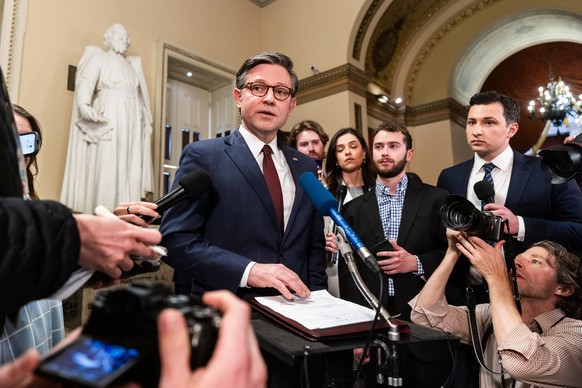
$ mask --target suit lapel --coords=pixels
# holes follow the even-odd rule
[[[369,229],[374,237],[374,241],[379,242],[385,239],[384,234],[383,228],[380,217],[378,205],[376,197],[375,188],[372,188],[369,192],[365,193],[363,197],[363,211],[366,219],[369,225]]]
[[[276,225],[279,224],[271,197],[262,172],[254,156],[247,145],[239,131],[238,130],[224,140],[227,146],[225,150],[226,155],[230,158],[247,181],[251,190],[255,192],[260,201],[271,216]]]
[[[404,244],[411,229],[422,202],[423,194],[421,190],[421,184],[409,178],[401,218],[401,222],[399,227],[398,240],[399,245]]]
[[[510,209],[517,209],[523,195],[526,186],[532,172],[532,166],[527,157],[514,151],[514,159],[508,192],[507,197],[505,202],[505,206]]]
[[[286,226],[285,231],[290,230],[296,218],[302,198],[304,194],[303,189],[299,183],[299,177],[305,170],[301,167],[301,163],[299,162],[298,151],[280,144],[279,145],[283,153],[291,172],[295,186],[295,194],[294,201],[289,219]]]
[[[458,190],[458,194],[466,198],[468,194],[468,186],[471,173],[474,163],[474,158],[469,160],[461,165],[461,175],[462,179],[458,179],[457,181],[459,185]],[[454,192],[450,194],[455,194]]]

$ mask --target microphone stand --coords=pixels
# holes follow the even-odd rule
[[[389,331],[388,336],[391,341],[396,341],[400,340],[400,335],[397,325],[390,321],[391,316],[385,308],[381,306],[378,300],[369,289],[361,277],[357,268],[351,247],[347,242],[343,229],[338,227],[337,239],[340,252],[345,261],[349,271],[358,289],[370,306],[374,309],[380,309],[380,313],[389,326]]]
[[[382,317],[389,325],[388,336],[381,335],[374,339],[373,344],[378,347],[377,354],[377,369],[376,380],[378,384],[382,384],[386,382],[390,386],[398,387],[402,386],[402,379],[399,375],[399,357],[396,344],[400,339],[400,335],[397,325],[390,321],[391,316],[369,289],[363,280],[357,268],[351,247],[346,240],[345,233],[342,228],[338,227],[337,239],[339,250],[358,289],[372,308],[378,311]],[[387,359],[382,363],[382,349]],[[385,340],[386,338],[391,345],[389,348]],[[385,373],[388,377],[387,381],[383,378]]]

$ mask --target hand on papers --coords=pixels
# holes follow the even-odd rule
[[[323,329],[365,322],[370,322],[374,321],[375,311],[352,302],[334,297],[326,290],[319,290],[311,293],[309,297],[301,299],[297,298],[292,301],[286,300],[279,296],[256,297],[255,300],[260,304],[269,308],[275,312],[296,322],[310,330]]]
[[[260,288],[276,288],[287,300],[294,300],[291,291],[294,291],[299,297],[304,298],[309,296],[311,292],[305,284],[300,279],[297,274],[282,264],[261,264],[257,263],[253,265],[249,275],[247,283],[250,286]]]

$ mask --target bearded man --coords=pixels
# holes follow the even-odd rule
[[[447,247],[446,233],[439,216],[439,210],[448,193],[444,190],[424,183],[414,174],[406,174],[406,165],[413,157],[412,137],[404,124],[396,121],[388,121],[381,124],[374,132],[372,151],[373,162],[377,173],[376,183],[372,190],[350,202],[345,209],[344,217],[368,248],[374,251],[383,274],[384,288],[383,303],[391,315],[401,314],[400,319],[409,320],[411,308],[407,303],[421,290],[427,279],[441,262]],[[344,262],[340,261],[339,271],[340,293],[342,298],[367,306],[367,303],[356,287]],[[379,298],[380,280],[362,261],[357,261],[359,272],[370,290]]]

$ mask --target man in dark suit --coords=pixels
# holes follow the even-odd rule
[[[486,163],[494,163],[491,173],[495,195],[494,203],[487,204],[482,208],[508,221],[511,238],[505,246],[507,257],[512,258],[524,251],[534,243],[546,239],[554,241],[575,252],[582,250],[582,193],[574,181],[552,186],[550,176],[543,172],[540,165],[541,159],[524,155],[513,150],[509,145],[510,139],[517,133],[520,113],[519,106],[513,99],[497,92],[490,91],[476,94],[471,98],[466,127],[467,142],[475,153],[474,158],[441,171],[437,184],[452,194],[464,196],[481,210],[481,203],[473,189],[475,183],[484,179]],[[460,294],[458,300],[448,300],[452,304],[464,304],[464,300]],[[458,278],[465,275],[457,269],[454,275]]]
[[[277,142],[277,132],[285,123],[296,104],[295,94],[299,83],[290,58],[280,53],[261,53],[246,60],[237,73],[233,96],[240,111],[242,122],[240,128],[227,137],[192,143],[184,149],[176,175],[174,187],[184,174],[201,168],[209,172],[212,182],[211,191],[193,202],[182,202],[165,212],[161,225],[164,246],[168,248],[167,264],[193,277],[192,292],[199,295],[207,290],[228,289],[243,298],[281,293],[289,299],[295,291],[299,297],[307,297],[311,290],[325,289],[326,285],[323,221],[298,183],[299,176],[306,171],[316,173],[316,164],[310,157]],[[268,171],[272,166],[279,195],[272,198],[266,179]],[[268,158],[272,159],[271,167],[263,167]],[[270,146],[271,154],[264,146]]]
[[[369,249],[383,240],[390,240],[389,248],[377,253],[377,259],[384,276],[385,305],[391,315],[401,314],[401,319],[410,320],[410,309],[407,303],[423,287],[425,280],[439,265],[447,246],[445,231],[439,216],[439,209],[447,195],[446,191],[424,183],[412,175],[406,175],[405,164],[413,158],[412,138],[404,124],[396,121],[389,121],[382,124],[375,130],[372,148],[373,163],[378,174],[375,187],[370,191],[349,203],[345,209],[344,216],[347,221]],[[367,303],[356,287],[343,260],[340,260],[339,272],[340,282],[340,294],[342,298],[367,306]],[[358,259],[357,264],[359,272],[369,289],[380,299],[380,279]]]

